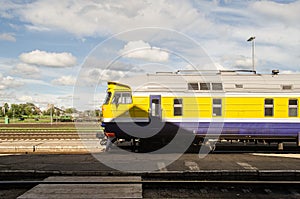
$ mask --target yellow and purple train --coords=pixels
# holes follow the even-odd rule
[[[271,74],[258,74],[254,71],[231,70],[223,71],[202,72],[196,71],[160,72],[153,74],[148,74],[126,79],[121,82],[108,82],[107,96],[102,107],[103,119],[102,125],[105,129],[105,135],[111,138],[134,141],[139,139],[165,142],[173,138],[179,128],[184,129],[185,133],[195,136],[194,143],[203,143],[205,139],[230,140],[262,140],[266,142],[296,141],[299,147],[300,129],[299,102],[300,98],[300,74],[279,74],[279,70],[273,70]]]

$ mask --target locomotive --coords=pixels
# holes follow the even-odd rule
[[[279,74],[279,70],[274,70],[269,74],[259,74],[255,71],[245,70],[195,71],[188,71],[181,70],[174,72],[159,72],[152,74],[146,74],[125,79],[120,82],[108,81],[107,95],[102,107],[103,120],[102,124],[106,136],[114,141],[131,141],[133,148],[138,144],[145,144],[153,142],[167,143],[174,138],[179,129],[183,130],[182,136],[194,136],[193,144],[214,143],[221,140],[252,141],[274,142],[281,143],[285,141],[294,141],[300,146],[300,123],[299,110],[300,88],[300,74]]]

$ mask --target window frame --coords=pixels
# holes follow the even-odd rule
[[[211,89],[211,83],[200,82],[199,85],[199,89],[202,91],[210,91]]]
[[[197,82],[189,82],[188,85],[188,90],[200,90],[199,85],[199,83]],[[197,88],[195,89],[194,85],[195,87],[197,84]]]
[[[222,110],[222,105],[223,101],[222,98],[213,98],[212,101],[212,116],[215,117],[219,117],[223,115]],[[217,111],[216,113],[215,110],[219,110],[219,115]],[[218,99],[218,103],[214,103],[217,102]]]
[[[112,92],[108,91],[106,94],[106,96],[103,104],[105,105],[109,104],[110,100],[112,97]]]
[[[187,85],[187,89],[190,91],[205,91],[203,92],[208,91],[223,91],[224,87],[223,89],[223,83],[221,82],[188,82]]]
[[[222,91],[223,89],[223,84],[221,83],[215,83],[217,82],[213,83],[212,81],[211,85],[211,89],[214,91]]]
[[[132,96],[131,92],[127,91],[118,91],[114,92],[112,99],[111,104],[132,104]],[[125,95],[129,94],[129,96],[126,97],[129,97],[130,96],[130,100],[128,102],[126,101],[124,95],[127,94]],[[118,99],[117,98],[118,102],[115,101],[115,99],[116,95],[120,95]]]
[[[264,101],[264,116],[267,117],[274,117],[274,99],[272,98],[265,98]],[[269,109],[267,110],[271,109],[271,113],[273,114],[269,115],[269,114],[267,115],[268,112],[265,110]],[[266,104],[267,100],[272,100],[272,103],[267,103]]]
[[[183,116],[183,99],[181,98],[174,98],[173,101],[173,116]],[[178,114],[177,111],[174,110],[176,109],[180,110]],[[178,102],[179,103],[175,103],[176,99]]]
[[[288,102],[288,116],[291,117],[298,117],[298,106],[299,102],[298,104],[298,99],[289,99]],[[296,109],[296,115],[292,115],[291,109]],[[290,104],[291,101],[296,101],[296,104]]]

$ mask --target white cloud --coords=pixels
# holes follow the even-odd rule
[[[39,32],[50,31],[50,29],[42,26],[37,26],[29,25],[25,25],[26,28],[31,31],[35,31]]]
[[[87,72],[84,76],[83,81],[84,79],[87,83],[94,84],[99,82],[97,81],[109,81],[118,80],[123,77],[125,76],[126,72],[122,71],[113,70],[105,69],[92,69],[88,71]]]
[[[18,100],[22,102],[34,102],[32,96],[22,95],[24,96],[19,97]]]
[[[272,67],[270,63],[281,66],[286,65],[290,66],[289,70],[297,70],[299,59],[299,54],[300,16],[298,10],[300,10],[300,1],[260,1],[170,1],[166,0],[152,1],[137,1],[131,0],[122,2],[113,0],[108,2],[102,1],[88,1],[82,0],[74,1],[68,0],[64,1],[56,0],[51,1],[31,1],[25,4],[11,2],[9,1],[0,1],[0,16],[8,18],[18,17],[24,23],[27,30],[42,31],[66,31],[80,38],[92,36],[105,36],[136,28],[149,27],[160,27],[168,29],[174,29],[187,34],[197,41],[202,45],[207,42],[205,49],[209,56],[212,56],[215,61],[220,63],[225,66],[221,61],[224,57],[232,58],[242,56],[251,57],[250,48],[244,44],[248,36],[256,36],[257,58],[257,63],[265,63],[265,68]],[[132,52],[135,58],[144,56],[141,50],[140,55]],[[232,64],[236,61],[232,59]],[[149,42],[145,38],[144,41]]]
[[[16,93],[15,91],[11,91],[3,90],[0,89],[0,106],[1,106],[5,103],[12,103],[16,98]]]
[[[20,60],[28,64],[39,65],[53,67],[65,67],[74,66],[76,63],[76,57],[75,57],[70,53],[65,52],[59,53],[42,51],[38,50],[35,50],[28,53],[23,53],[19,56]]]
[[[7,89],[19,87],[23,85],[23,83],[18,80],[17,80],[10,76],[8,76],[4,77],[0,72],[0,90],[5,90]]]
[[[27,64],[25,63],[21,63],[17,64],[12,70],[13,75],[14,74],[21,75],[22,77],[35,78],[39,78],[40,76],[40,71],[36,66]]]
[[[103,1],[88,1],[82,0],[74,1],[68,0],[64,1],[56,0],[50,1],[35,1],[26,5],[21,9],[16,9],[15,11],[23,21],[30,23],[37,28],[34,29],[44,30],[44,28],[65,30],[78,36],[105,35],[139,27],[152,27],[177,28],[187,27],[194,23],[207,21],[202,14],[197,11],[197,9],[193,8],[192,3],[187,1],[167,1],[163,0],[159,1],[137,1],[133,0],[123,1],[113,1],[107,2]],[[37,27],[42,27],[41,29]]]
[[[72,76],[61,76],[60,78],[56,79],[55,78],[52,82],[52,84],[56,85],[69,86],[74,86],[75,82],[76,82],[76,78]]]
[[[12,42],[16,42],[16,38],[15,38],[13,33],[1,33],[0,36],[0,40],[11,41]]]
[[[20,94],[20,96],[16,97],[17,103],[24,103],[28,102],[33,103],[38,107],[44,110],[46,109],[48,104],[54,104],[54,106],[58,107],[65,106],[70,107],[70,105],[72,101],[71,99],[67,100],[65,99],[63,100],[59,99],[60,97],[59,95],[47,94],[35,94],[34,96],[26,94]]]
[[[253,13],[254,13],[263,17],[260,18],[264,19],[263,22],[267,21],[270,23],[283,23],[287,25],[295,25],[299,27],[299,23],[300,17],[299,13],[300,7],[300,1],[296,1],[288,4],[278,3],[270,1],[256,1],[252,3],[254,4],[250,4],[250,8],[253,9]]]
[[[150,44],[141,40],[137,41],[131,41],[126,44],[122,50],[120,50],[119,54],[129,58],[134,58],[146,60],[151,61],[156,61],[161,62],[168,61],[169,57],[169,53],[165,51],[163,51],[159,48],[155,47],[151,47]]]

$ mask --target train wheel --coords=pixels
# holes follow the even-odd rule
[[[134,138],[132,139],[131,140],[131,151],[134,152],[138,151],[138,140]]]
[[[145,151],[145,145],[146,147],[145,142],[145,140],[143,139],[139,139],[137,143],[136,152],[140,153],[144,153]]]
[[[106,145],[107,143],[107,139],[103,139],[100,141],[100,145]]]
[[[205,153],[210,153],[215,151],[216,147],[216,142],[218,141],[212,140],[209,140],[205,141],[202,145],[202,147],[205,147],[201,150]]]

